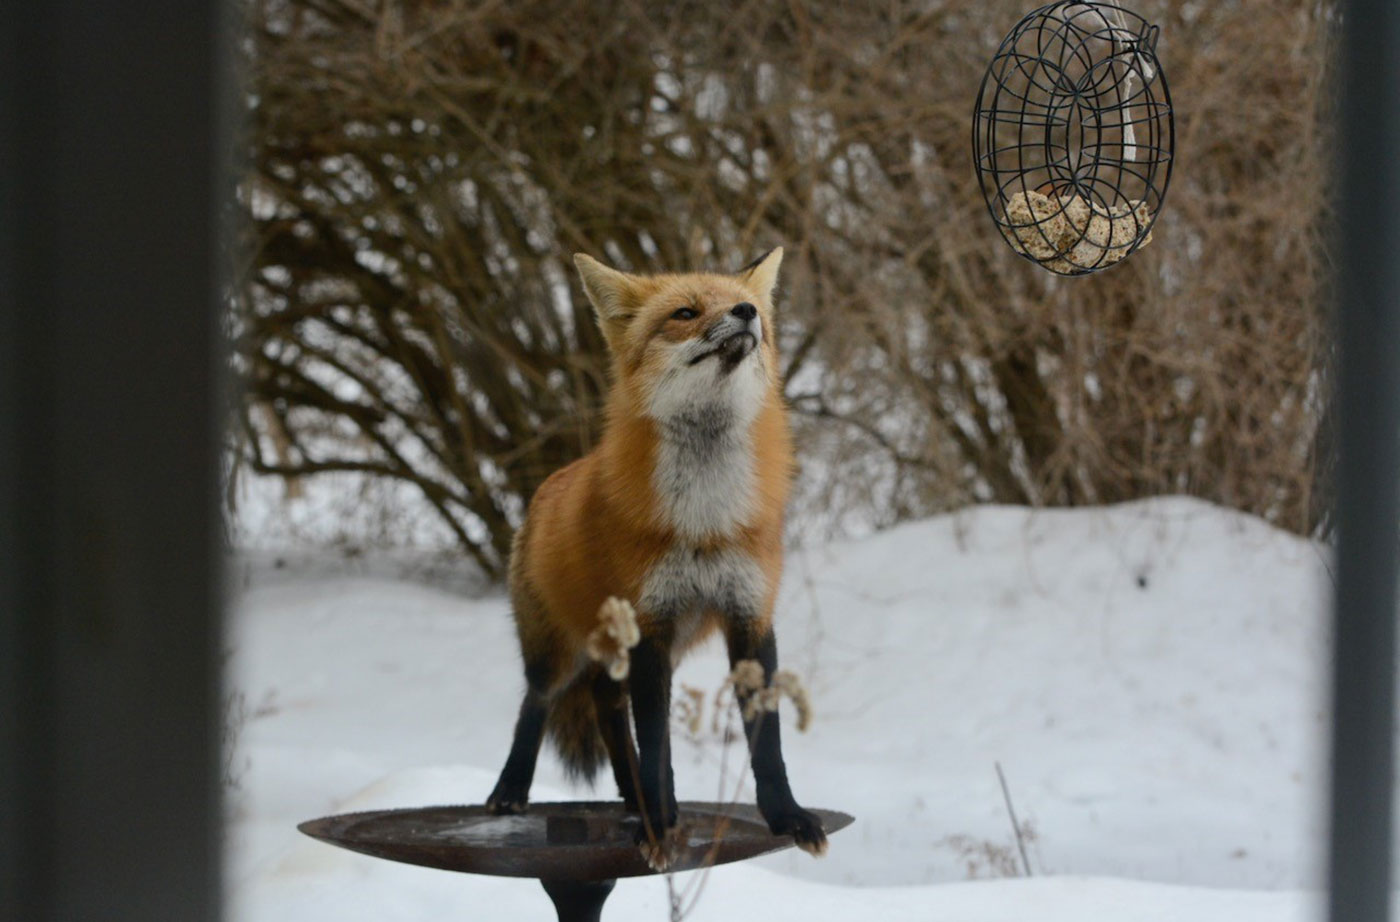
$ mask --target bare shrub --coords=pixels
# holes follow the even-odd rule
[[[524,502],[549,472],[588,449],[596,438],[605,377],[601,342],[567,259],[586,250],[630,271],[739,266],[772,244],[787,246],[780,310],[785,379],[804,447],[803,503],[875,525],[984,500],[1049,505],[1109,502],[1163,492],[1198,494],[1306,532],[1317,525],[1315,437],[1324,388],[1324,83],[1330,5],[1297,0],[1244,4],[1139,4],[1163,28],[1161,51],[1177,105],[1178,167],[1154,244],[1108,272],[1085,279],[1057,279],[1018,259],[998,237],[979,199],[969,153],[970,110],[984,65],[1020,8],[959,0],[939,4],[531,2],[509,4],[332,0],[247,0],[248,121],[234,326],[245,393],[238,430],[240,459],[256,473],[299,477],[344,470],[411,483],[488,573],[499,573]]]

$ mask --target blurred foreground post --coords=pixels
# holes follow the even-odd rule
[[[28,922],[211,920],[219,918],[219,807],[217,783],[216,387],[214,262],[216,5],[177,0],[127,4],[47,0],[0,15],[0,919]]]
[[[1400,304],[1400,215],[1400,57],[1400,8],[1387,0],[1352,0],[1344,6],[1341,71],[1338,272],[1339,283],[1337,393],[1340,430],[1336,480],[1338,547],[1335,630],[1330,918],[1336,922],[1378,922],[1389,918],[1397,543],[1397,482],[1400,478]]]

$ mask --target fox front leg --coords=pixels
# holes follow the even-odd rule
[[[745,733],[749,743],[759,810],[775,835],[791,835],[798,847],[815,856],[824,855],[827,849],[827,838],[820,819],[797,803],[791,791],[782,754],[779,716],[776,710],[759,712],[744,719]],[[771,684],[777,665],[776,641],[771,626],[760,628],[749,618],[730,619],[726,631],[731,670],[739,661],[756,660],[762,665],[765,685]],[[737,700],[741,711],[746,711],[748,693]]]
[[[639,791],[644,822],[637,834],[637,840],[653,869],[662,870],[669,864],[674,850],[671,833],[678,821],[671,756],[669,723],[672,673],[670,638],[664,629],[645,634],[638,645],[632,650],[629,683],[636,729],[640,778]]]

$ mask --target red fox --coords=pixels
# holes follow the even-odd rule
[[[779,386],[772,299],[783,250],[777,247],[737,273],[639,276],[616,271],[581,253],[574,257],[610,353],[611,382],[604,433],[592,453],[556,472],[538,489],[514,541],[508,583],[528,683],[510,754],[487,805],[496,813],[524,812],[542,738],[550,734],[569,770],[591,781],[606,756],[627,809],[643,811],[651,830],[671,830],[678,820],[668,738],[672,668],[685,651],[717,630],[723,632],[731,663],[757,659],[770,682],[778,664],[772,620],[782,564],[783,516],[794,468],[791,438]],[[791,792],[781,751],[778,714],[769,710],[745,720],[758,805],[773,834],[787,834],[812,854],[824,853],[827,839],[819,817],[799,806]],[[639,791],[627,749],[627,705],[618,684],[583,652],[601,605],[614,595],[635,606],[642,638],[631,654],[630,694],[639,758]]]

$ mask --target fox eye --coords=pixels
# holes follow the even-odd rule
[[[688,307],[683,307],[674,311],[671,315],[671,319],[686,320],[691,320],[698,316],[698,312],[692,308]]]

